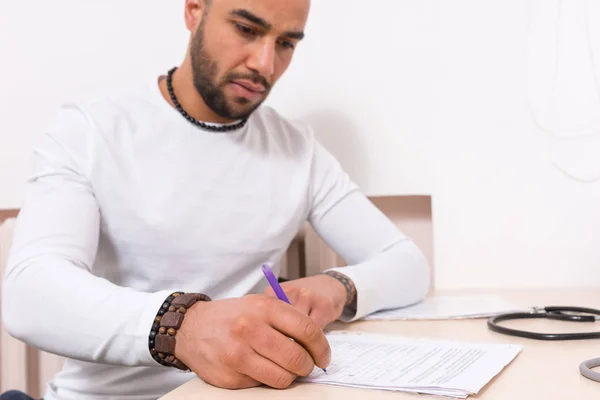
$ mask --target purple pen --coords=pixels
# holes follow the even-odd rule
[[[262,264],[262,271],[270,285],[273,290],[278,298],[279,299],[286,302],[286,303],[291,304],[282,288],[279,284],[278,280],[274,274],[271,269],[267,264]],[[323,368],[323,371],[327,374],[326,368]]]
[[[269,266],[263,263],[262,267],[262,271],[274,292],[279,299],[286,302],[286,303],[290,304],[290,303],[282,288],[279,284],[278,280],[274,274]]]

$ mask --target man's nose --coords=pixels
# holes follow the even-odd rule
[[[248,67],[253,70],[257,71],[263,77],[270,81],[274,73],[275,55],[275,44],[268,40],[261,40],[253,50],[248,60]]]

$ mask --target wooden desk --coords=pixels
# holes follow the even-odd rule
[[[415,337],[429,337],[495,343],[515,343],[523,345],[523,349],[516,359],[475,396],[470,398],[489,400],[549,399],[600,399],[600,384],[582,377],[578,370],[579,364],[585,360],[600,356],[600,339],[591,340],[554,342],[540,341],[497,334],[487,328],[486,319],[473,320],[441,321],[366,321],[349,324],[332,324],[332,329],[391,333]],[[346,400],[370,398],[385,399],[409,399],[428,398],[421,395],[398,392],[345,388],[314,384],[295,384],[282,391],[265,387],[234,391],[221,389],[208,385],[197,379],[193,379],[160,399],[162,400],[247,399],[342,399]],[[600,288],[582,289],[528,290],[494,291],[520,306],[571,305],[600,308]],[[552,332],[567,332],[600,330],[600,323],[590,324],[542,320],[508,321],[502,325],[516,328]],[[484,293],[472,291],[460,294]]]

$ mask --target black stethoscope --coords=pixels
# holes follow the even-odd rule
[[[540,340],[579,340],[600,338],[600,331],[596,331],[579,333],[540,333],[514,329],[501,326],[497,323],[504,321],[518,319],[544,318],[564,321],[579,322],[594,322],[600,320],[600,310],[582,307],[558,306],[551,306],[547,307],[533,307],[530,312],[517,312],[501,314],[490,317],[487,322],[489,329],[495,332],[508,335]],[[596,382],[600,382],[600,373],[591,370],[596,367],[600,367],[600,357],[582,362],[579,367],[581,375]]]

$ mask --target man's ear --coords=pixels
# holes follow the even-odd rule
[[[203,17],[206,7],[210,0],[185,0],[185,6],[184,15],[186,26],[191,33],[195,32],[197,27],[200,23]]]

